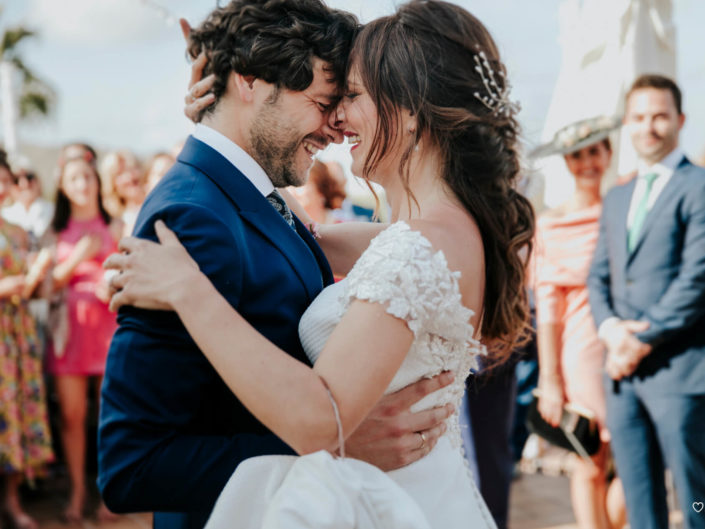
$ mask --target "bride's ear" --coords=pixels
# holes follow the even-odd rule
[[[403,131],[405,131],[406,135],[413,143],[413,150],[417,153],[419,150],[419,144],[421,140],[418,135],[417,131],[418,123],[415,115],[410,111],[405,109],[402,112]]]
[[[416,135],[417,127],[417,121],[416,117],[410,110],[404,109],[401,116],[403,125],[403,130],[412,135]]]

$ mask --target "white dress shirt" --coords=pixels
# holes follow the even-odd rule
[[[9,222],[18,226],[31,233],[38,239],[45,233],[53,217],[54,207],[52,203],[47,201],[42,198],[37,198],[32,203],[29,209],[25,209],[24,205],[18,202],[2,209],[2,217]]]
[[[205,125],[197,124],[192,136],[215,150],[224,157],[235,167],[266,197],[275,189],[270,179],[260,165],[244,150],[238,145],[224,135]]]

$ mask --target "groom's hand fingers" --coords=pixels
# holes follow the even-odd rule
[[[383,398],[377,403],[368,416],[346,441],[346,449],[351,457],[364,460],[386,471],[402,467],[420,458],[432,448],[445,430],[445,420],[455,411],[451,404],[414,413],[409,410],[411,406],[428,395],[450,384],[454,377],[449,371],[432,378],[421,380]],[[424,447],[420,445],[421,433],[425,436]]]
[[[435,446],[439,439],[445,432],[447,428],[444,423],[430,430],[427,430],[423,432],[416,432],[416,437],[420,437],[420,434],[423,433],[425,438],[423,443],[417,444],[416,448],[406,453],[404,457],[404,466],[412,463],[427,455]]]
[[[451,403],[446,405],[405,415],[399,419],[404,421],[404,429],[412,432],[416,432],[430,430],[444,423],[446,419],[450,417],[455,412],[455,408]]]
[[[446,430],[446,425],[442,423],[428,430],[418,431],[411,431],[401,434],[399,430],[389,429],[388,425],[378,423],[371,427],[363,423],[346,442],[346,452],[348,456],[368,462],[385,471],[395,470],[410,464],[427,454],[434,446]],[[387,434],[379,437],[380,431]],[[366,431],[360,432],[360,428],[365,428]],[[423,432],[424,439],[420,436]]]
[[[452,372],[447,371],[428,379],[422,379],[394,393],[384,397],[380,402],[384,402],[387,414],[392,415],[408,410],[414,404],[430,394],[449,385],[454,379]]]

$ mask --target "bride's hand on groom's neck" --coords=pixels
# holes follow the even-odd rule
[[[208,61],[208,59],[204,51],[201,52],[191,65],[191,75],[185,99],[184,115],[195,123],[199,123],[203,115],[203,111],[215,102],[215,96],[211,91],[215,81],[215,75],[211,74],[203,79],[203,73]],[[191,29],[190,25],[186,19],[182,18],[178,21],[188,48]]]
[[[410,411],[411,406],[426,396],[450,384],[454,380],[451,372],[445,372],[432,378],[420,380],[394,393],[382,397],[360,426],[346,439],[346,454],[351,457],[363,460],[387,471],[403,467],[416,461],[430,452],[446,429],[445,421],[454,411],[454,406],[448,405],[414,413]]]

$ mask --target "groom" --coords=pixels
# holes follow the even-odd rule
[[[173,230],[221,294],[264,336],[302,362],[307,362],[296,331],[301,315],[322,288],[332,282],[331,271],[322,252],[304,226],[286,208],[274,188],[304,183],[314,153],[330,143],[343,141],[332,111],[344,80],[345,62],[358,23],[352,15],[328,9],[320,0],[236,1],[214,11],[191,36],[192,56],[205,49],[216,80],[213,89],[216,100],[185,145],[176,164],[145,202],[134,229],[137,236],[155,240],[154,223],[160,218]],[[240,461],[258,455],[292,453],[291,449],[260,424],[234,396],[195,345],[175,313],[125,308],[119,310],[119,327],[111,345],[103,384],[99,436],[99,487],[107,506],[116,511],[155,511],[155,528],[183,529],[204,527],[215,500]],[[418,432],[423,430],[427,443],[436,440],[446,409],[410,414],[410,404],[449,381],[438,378],[421,382],[383,400],[347,443],[348,453],[388,470],[421,458]]]

